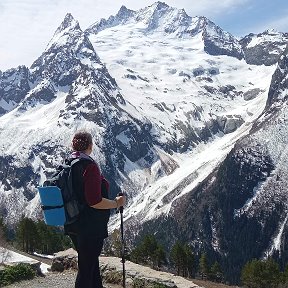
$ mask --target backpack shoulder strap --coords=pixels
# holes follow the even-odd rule
[[[71,167],[80,161],[86,161],[93,162],[95,161],[91,158],[90,160],[87,156],[87,158],[79,157],[80,158],[71,159],[67,160],[69,159],[65,160],[65,163],[71,166]]]

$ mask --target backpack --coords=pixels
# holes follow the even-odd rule
[[[41,207],[43,211],[45,222],[47,225],[56,226],[62,226],[72,224],[76,222],[80,213],[84,208],[86,204],[78,201],[76,193],[75,194],[73,190],[72,169],[73,166],[84,158],[77,158],[72,160],[66,160],[64,164],[60,165],[52,176],[45,181],[42,187],[38,187],[39,192],[41,201]]]

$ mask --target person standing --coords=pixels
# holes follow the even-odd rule
[[[80,131],[75,133],[72,142],[73,153],[70,156],[70,161],[77,158],[82,159],[72,166],[73,189],[77,196],[78,200],[84,207],[81,212],[76,223],[64,226],[65,233],[69,235],[78,253],[78,271],[75,283],[75,288],[103,288],[99,265],[99,257],[103,247],[103,241],[108,235],[108,223],[110,215],[110,209],[117,209],[125,204],[125,196],[119,196],[112,200],[108,198],[109,185],[108,181],[103,177],[97,164],[90,156],[93,149],[92,135],[86,131]]]

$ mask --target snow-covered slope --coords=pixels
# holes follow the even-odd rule
[[[133,22],[106,29],[96,34],[88,34],[95,49],[106,64],[108,69],[119,85],[125,98],[137,108],[139,112],[147,117],[154,125],[154,134],[160,145],[172,150],[185,151],[201,141],[206,140],[218,131],[229,132],[233,131],[254,114],[253,107],[250,109],[249,101],[257,96],[265,95],[274,67],[253,67],[233,57],[223,56],[214,57],[208,54],[203,50],[203,43],[201,34],[188,38],[177,38],[170,36],[164,37],[161,32],[155,32],[147,35],[141,30],[142,22],[138,23]],[[121,34],[121,40],[117,36]]]

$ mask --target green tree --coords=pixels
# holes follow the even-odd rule
[[[288,287],[288,266],[287,264],[282,274],[282,280],[283,284],[287,284]]]
[[[153,262],[154,254],[158,247],[158,244],[156,239],[154,235],[146,235],[144,238],[142,245],[142,247],[144,255],[147,255],[147,260]]]
[[[36,249],[39,253],[48,254],[52,254],[61,250],[68,248],[73,246],[69,237],[63,234],[64,233],[55,227],[50,226],[46,225],[44,221],[39,221],[35,223],[37,231],[37,236],[38,234]]]
[[[154,251],[153,255],[153,259],[154,261],[153,266],[160,267],[166,262],[166,254],[162,245],[158,245],[157,249]]]
[[[202,253],[199,261],[199,270],[201,277],[202,280],[208,276],[209,272],[209,267],[207,258],[206,253]]]
[[[181,271],[183,272],[185,265],[185,252],[182,244],[178,241],[173,245],[173,246],[170,253],[170,259],[172,263],[176,266],[177,271],[177,275],[180,275]]]
[[[189,245],[185,244],[183,247],[184,253],[184,265],[183,270],[184,268],[183,275],[185,277],[191,277],[194,275],[195,269],[195,261],[193,253],[191,248]]]
[[[223,273],[219,263],[216,260],[213,265],[211,267],[209,277],[210,280],[218,282],[222,282],[223,280]]]
[[[36,248],[39,237],[35,223],[32,219],[25,217],[23,217],[18,224],[16,232],[16,240],[17,242],[20,246],[23,251],[28,252],[34,252]]]
[[[21,249],[26,252],[31,252],[31,253],[36,251],[43,254],[50,254],[72,247],[72,243],[68,236],[64,235],[62,231],[55,227],[49,226],[42,221],[35,222],[31,219],[23,217],[20,221],[17,226],[16,233],[16,242]]]
[[[137,263],[140,263],[152,265],[152,267],[159,267],[165,262],[166,258],[165,252],[163,248],[157,241],[154,235],[145,235],[144,239],[140,242],[140,244],[133,249],[130,255],[131,260]]]
[[[39,237],[39,239],[37,243],[37,249],[39,253],[46,254],[50,254],[52,249],[50,241],[50,235],[48,227],[43,221],[39,221],[36,225],[37,226],[37,230]]]
[[[6,228],[3,222],[3,220],[4,219],[0,218],[0,246],[2,247],[6,247],[7,243],[7,239]]]
[[[281,280],[281,274],[279,269],[279,265],[272,259],[269,259],[264,261],[253,259],[246,264],[242,270],[241,276],[241,280],[244,286],[250,288],[267,288],[265,287],[273,288],[277,288]]]
[[[145,259],[143,252],[142,245],[140,244],[137,246],[131,251],[130,256],[131,261],[135,262],[136,263],[144,263],[144,257]]]

